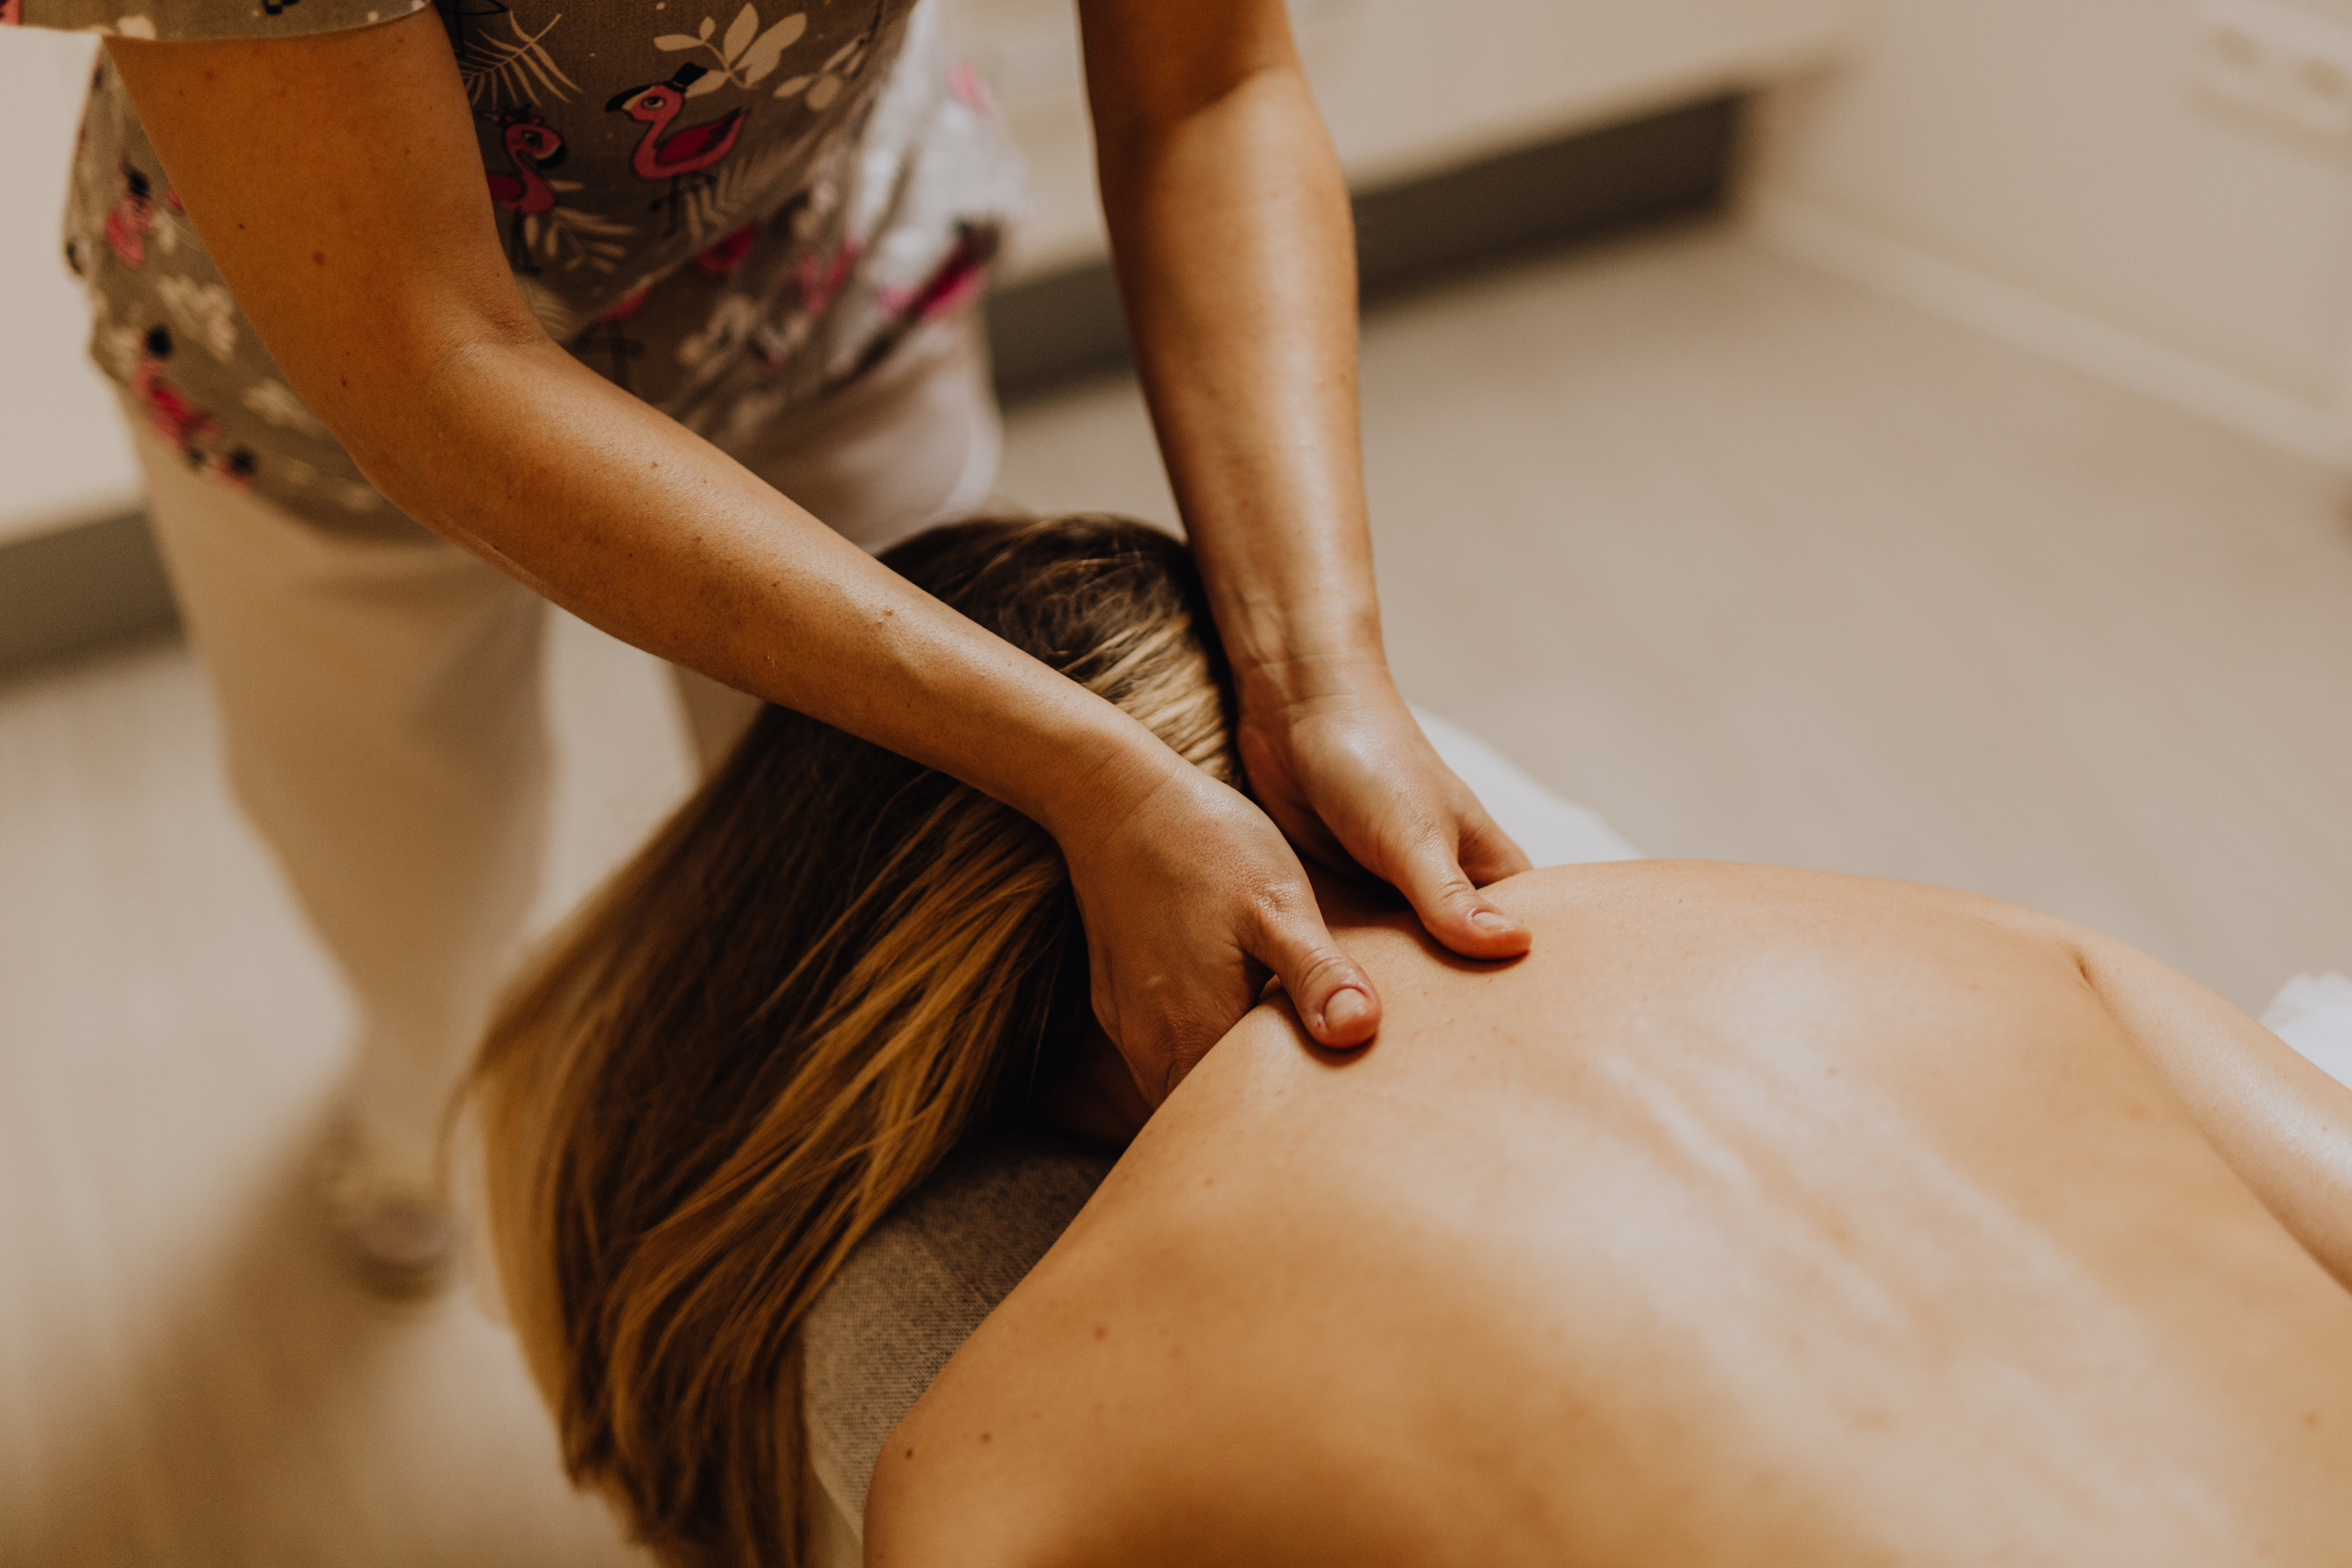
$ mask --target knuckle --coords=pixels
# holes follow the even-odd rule
[[[1383,848],[1396,865],[1431,879],[1458,876],[1458,837],[1444,824],[1417,815],[1410,820],[1392,826],[1380,838]]]
[[[1299,973],[1301,984],[1310,993],[1355,981],[1355,967],[1345,956],[1335,950],[1326,948],[1308,952],[1300,967]]]
[[[1259,931],[1268,936],[1289,935],[1288,929],[1303,919],[1311,907],[1309,897],[1300,884],[1267,881],[1250,889],[1246,899],[1246,907]]]
[[[1465,837],[1463,858],[1466,870],[1474,861],[1480,870],[1473,875],[1473,884],[1480,886],[1530,868],[1532,863],[1518,843],[1490,821],[1481,823]]]

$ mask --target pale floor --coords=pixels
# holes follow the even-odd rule
[[[1708,228],[1520,266],[1383,310],[1366,330],[1367,433],[1391,649],[1407,693],[1475,730],[1656,853],[1781,861],[1954,883],[2060,911],[2130,939],[2254,1007],[2294,970],[2352,965],[2352,534],[2339,478],[1816,277]],[[218,780],[204,691],[183,650],[155,643],[0,687],[0,1564],[591,1564],[635,1560],[595,1509],[566,1494],[544,1420],[503,1335],[463,1299],[405,1311],[360,1298],[320,1256],[300,1200],[299,1166],[336,1069],[342,1005]],[[561,623],[554,697],[565,760],[551,912],[583,888],[676,795],[686,769],[656,673],[629,650]],[[1110,382],[1022,410],[1012,426],[1003,489],[1026,504],[1171,514],[1133,389]]]

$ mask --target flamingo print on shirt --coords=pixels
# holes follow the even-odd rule
[[[632,169],[641,179],[669,182],[668,194],[649,205],[668,208],[667,236],[676,232],[683,181],[709,170],[732,150],[742,129],[746,111],[739,108],[713,120],[664,134],[683,107],[687,89],[707,73],[704,67],[690,62],[680,66],[667,81],[648,84],[617,94],[605,105],[608,111],[624,111],[647,127],[632,156]]]
[[[175,350],[174,339],[167,328],[158,325],[145,332],[129,386],[133,395],[146,409],[152,427],[158,435],[184,452],[193,463],[203,463],[202,444],[220,429],[220,421],[214,414],[199,406],[158,373]]]
[[[641,285],[597,317],[595,324],[604,329],[604,345],[611,366],[609,378],[624,391],[632,390],[627,363],[644,353],[644,344],[629,339],[623,324],[643,308],[651,291],[651,284]]]
[[[541,270],[531,259],[524,225],[526,217],[549,212],[556,204],[554,193],[541,172],[559,166],[566,156],[563,140],[534,112],[509,110],[500,116],[501,144],[515,172],[508,173],[493,169],[487,171],[492,201],[510,216],[508,244],[509,261],[517,272],[536,276]]]
[[[570,354],[651,405],[732,441],[823,401],[970,300],[988,242],[1020,204],[1006,129],[971,72],[955,70],[938,6],[892,0],[423,0],[442,19],[467,101],[489,215],[528,308]],[[136,424],[162,431],[191,471],[253,492],[311,525],[365,537],[409,535],[329,428],[306,416],[269,417],[281,376],[179,203],[106,54],[82,72],[91,95],[76,130],[64,240],[102,322],[91,340],[105,372],[136,398]],[[410,12],[415,0],[0,0],[0,16],[26,26],[152,36],[163,43],[339,34]],[[359,352],[371,329],[357,320],[331,330]],[[333,199],[369,200],[365,187],[338,182]]]
[[[731,277],[746,259],[756,242],[758,226],[757,223],[746,223],[698,253],[693,259],[694,267],[706,277],[722,279]]]
[[[239,492],[251,493],[259,464],[249,447],[240,445],[227,451],[210,449],[223,432],[223,422],[213,412],[201,406],[159,373],[177,345],[169,329],[158,323],[143,335],[129,387],[134,398],[145,408],[152,428],[179,450],[191,468]]]
[[[155,220],[150,184],[144,173],[125,161],[121,166],[123,184],[122,194],[107,214],[102,234],[117,258],[126,267],[140,268],[145,259],[145,238],[154,228]]]

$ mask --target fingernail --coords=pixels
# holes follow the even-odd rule
[[[1343,988],[1334,993],[1326,1005],[1324,1018],[1327,1027],[1333,1030],[1343,1030],[1362,1018],[1370,1009],[1369,998],[1360,991],[1353,988]]]
[[[1491,934],[1498,934],[1511,931],[1516,929],[1516,922],[1498,912],[1489,910],[1479,910],[1471,918],[1471,923],[1479,931]]]

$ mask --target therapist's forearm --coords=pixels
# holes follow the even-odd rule
[[[1384,668],[1361,475],[1356,369],[1357,321],[1352,222],[1345,180],[1296,61],[1258,69],[1211,101],[1167,121],[1127,122],[1098,110],[1104,199],[1145,387],[1177,496],[1245,697],[1280,702],[1309,698]]]
[[[522,300],[497,226],[464,79],[438,18],[426,7],[380,26],[291,38],[167,44],[110,38],[109,51],[188,216],[287,382],[396,505],[618,636],[944,770],[1028,813],[1069,847],[1108,814],[1181,775],[1182,762],[1130,719],[899,581],[711,446],[581,366],[551,340]]]
[[[396,505],[614,637],[956,775],[1063,835],[1094,805],[1149,788],[1155,772],[1181,763],[1126,715],[916,590],[709,444],[604,380],[544,340],[475,346],[439,363],[398,410],[345,433],[355,457]]]

